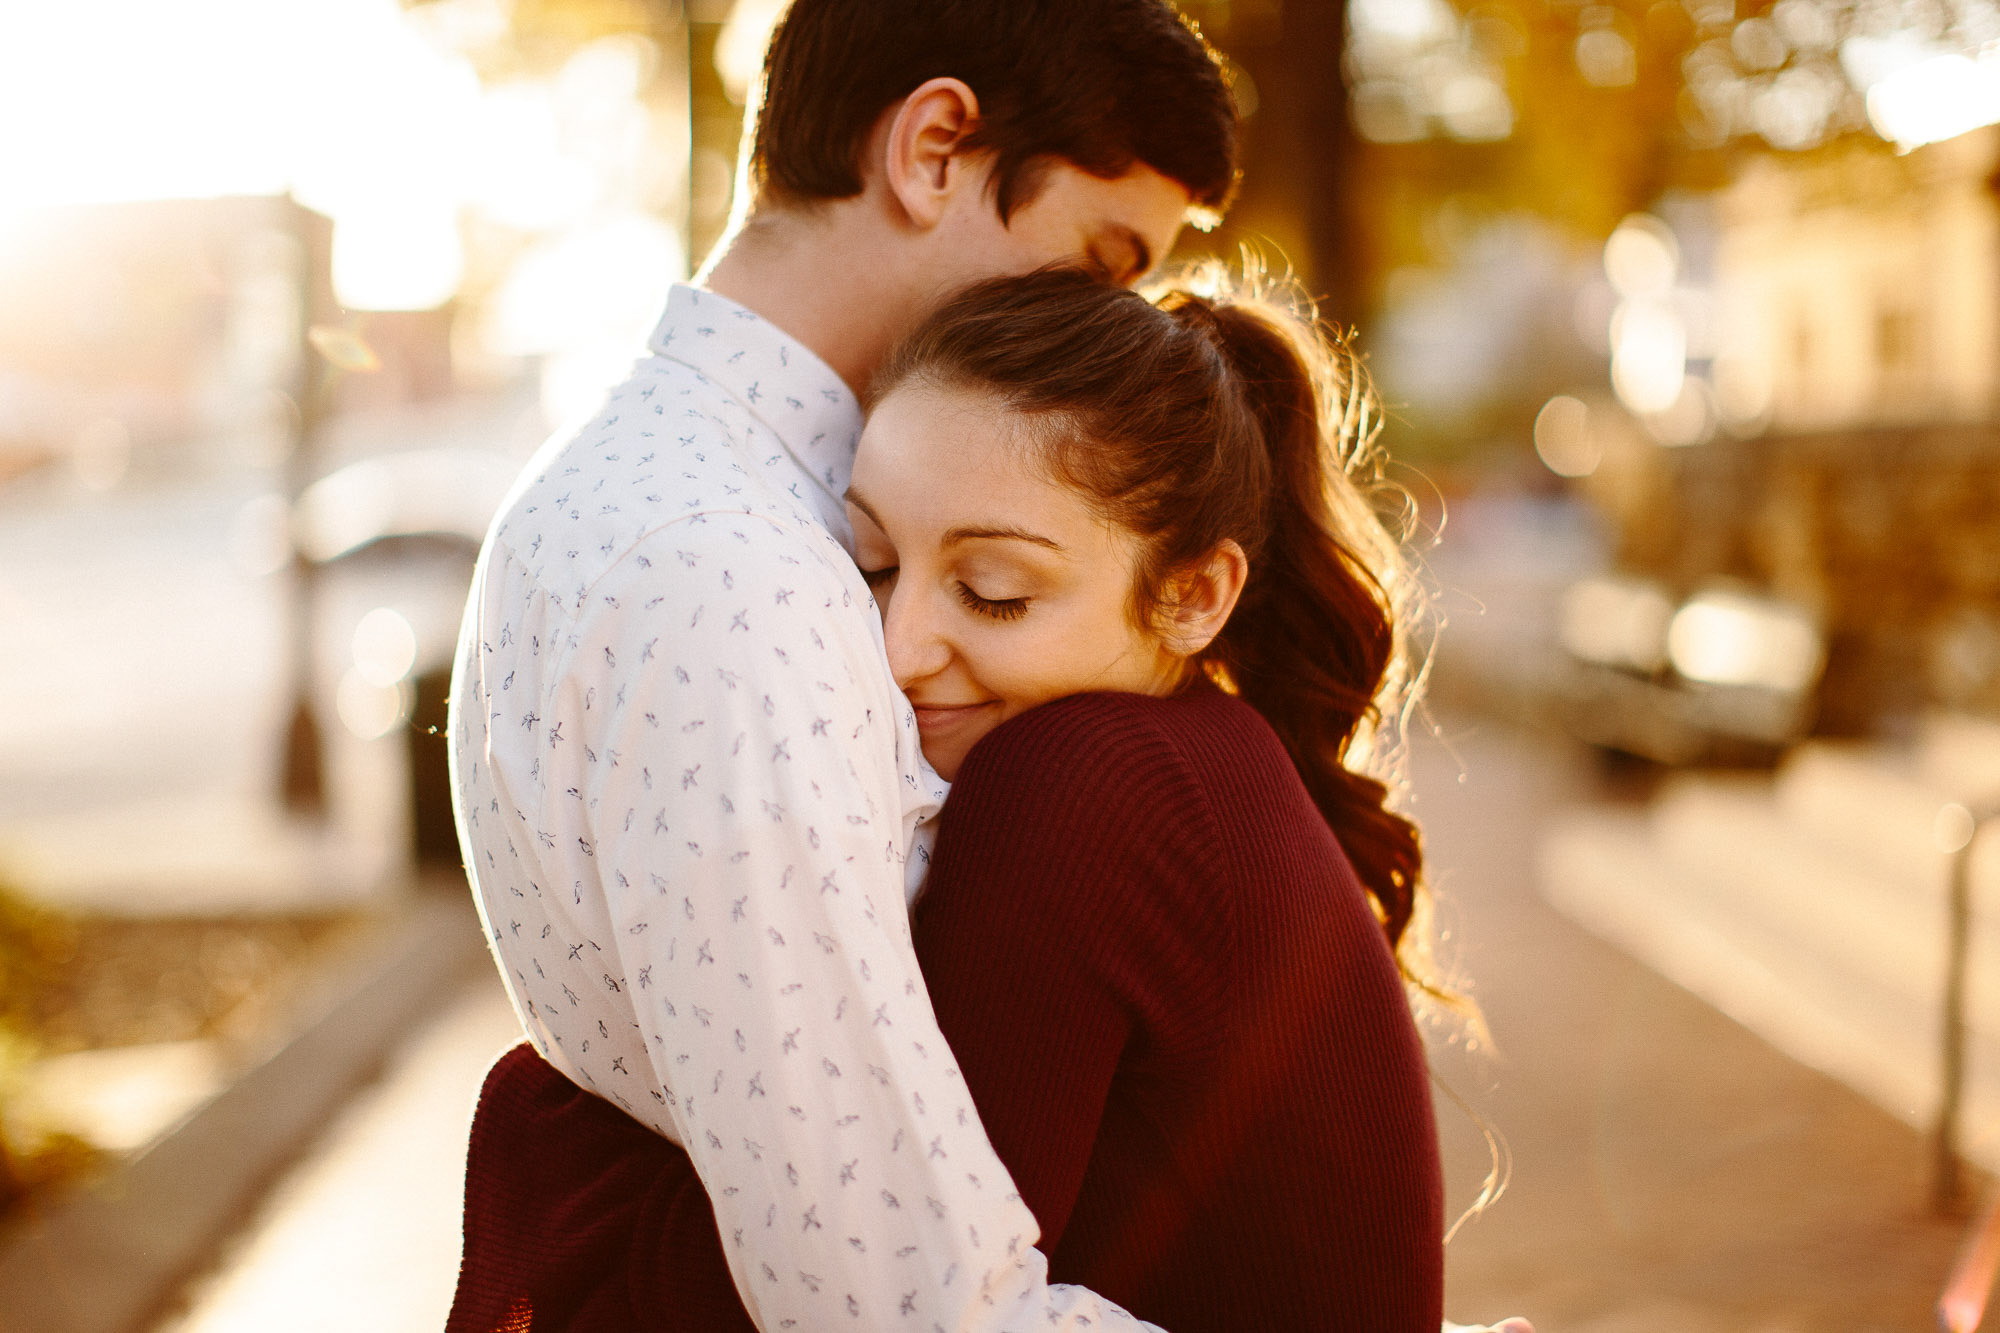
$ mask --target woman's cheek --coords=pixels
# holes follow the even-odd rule
[[[967,729],[954,736],[949,743],[924,746],[925,758],[940,777],[948,782],[955,781],[965,758],[979,741],[1004,719],[996,716],[992,721],[976,729]]]
[[[1089,687],[1074,671],[1075,645],[1059,634],[1048,633],[1046,621],[1043,626],[1018,636],[995,663],[995,678],[986,682],[989,688],[1008,701],[1011,715]]]

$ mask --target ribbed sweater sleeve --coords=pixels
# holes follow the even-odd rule
[[[446,1333],[756,1333],[732,1283],[708,1195],[685,1152],[603,1099],[578,1087],[524,1042],[504,1054],[490,1070],[482,1088],[468,1150],[461,1270]]]
[[[916,913],[916,943],[939,1019],[997,1149],[1041,1227],[1044,1251],[1055,1251],[1090,1161],[1111,1081],[1128,1049],[1160,1029],[1156,1016],[1171,1013],[1175,1030],[1188,1040],[1213,1040],[1202,1021],[1218,1009],[1229,947],[1228,901],[1194,891],[1217,877],[1222,840],[1184,757],[1159,727],[1156,713],[1129,696],[1092,695],[1062,701],[1016,719],[976,746],[959,776],[933,859],[930,889]]]

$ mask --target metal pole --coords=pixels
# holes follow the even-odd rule
[[[1962,1210],[1966,1198],[1958,1146],[1966,1067],[1966,999],[1972,914],[1971,891],[1972,857],[1982,832],[2000,811],[1985,808],[1971,813],[1972,829],[1969,838],[1952,854],[1947,907],[1947,953],[1943,1001],[1940,1105],[1934,1139],[1933,1206],[1940,1214],[1953,1215]]]
[[[327,807],[322,737],[313,702],[318,569],[294,541],[289,581],[287,643],[289,649],[292,704],[286,724],[279,774],[281,800],[287,811],[313,819],[323,818]],[[324,221],[286,198],[298,247],[300,360],[291,446],[286,461],[285,489],[289,510],[295,514],[297,501],[316,473],[318,437],[327,411],[332,369],[324,365],[309,336],[329,298],[323,293],[330,256],[330,233]]]

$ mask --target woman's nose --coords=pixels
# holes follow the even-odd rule
[[[919,589],[912,587],[892,591],[883,605],[885,646],[892,676],[900,689],[940,671],[950,659],[950,649]]]

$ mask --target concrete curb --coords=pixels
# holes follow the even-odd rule
[[[320,1130],[350,1091],[371,1076],[420,1015],[486,961],[485,944],[467,895],[425,891],[413,896],[408,912],[346,962],[291,1040],[149,1147],[102,1177],[52,1200],[0,1238],[0,1333],[131,1333],[158,1312],[180,1282],[199,1267],[278,1171]]]

